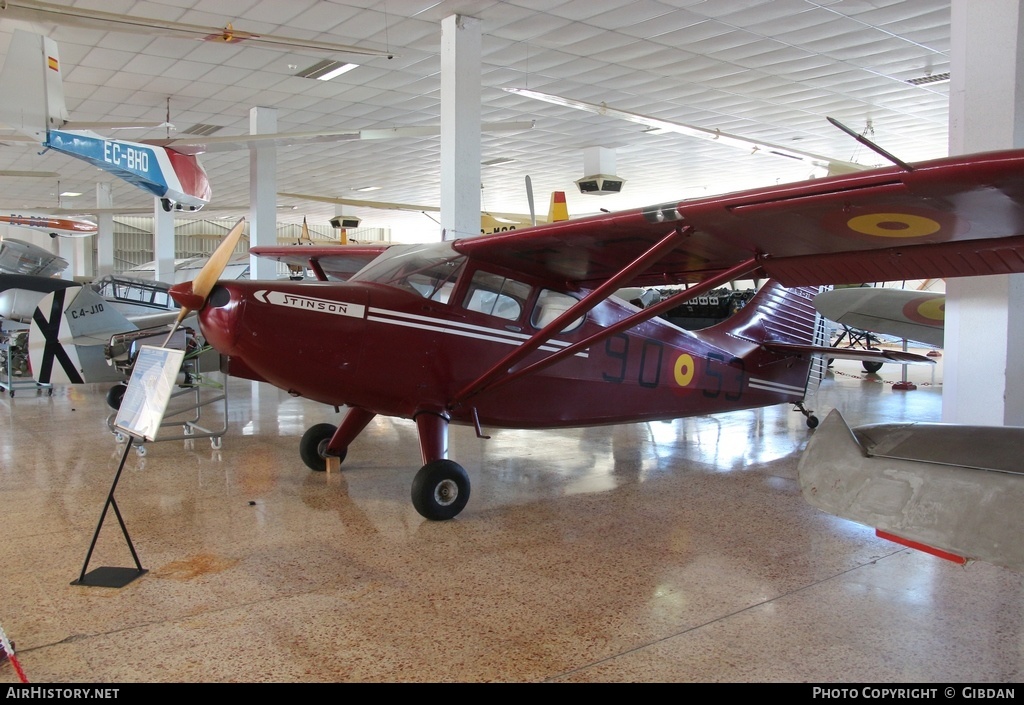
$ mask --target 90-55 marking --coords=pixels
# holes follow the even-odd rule
[[[642,346],[640,364],[637,381],[641,387],[650,388],[656,388],[660,382],[661,366],[663,358],[663,344],[658,341],[645,339]],[[603,379],[608,382],[621,383],[625,380],[629,355],[630,339],[627,335],[621,333],[607,339],[605,345],[605,351],[608,357],[619,361],[619,370],[613,374],[603,373]]]
[[[745,365],[741,358],[733,357],[728,360],[721,353],[711,352],[706,356],[699,378],[702,383],[704,397],[712,399],[722,396],[726,401],[734,402],[741,399],[746,385]],[[660,341],[643,339],[636,384],[646,388],[655,388],[659,386],[664,355],[664,346]],[[605,355],[618,362],[617,369],[612,373],[603,373],[603,379],[608,382],[621,383],[626,380],[631,340],[626,334],[618,334],[607,339],[605,343]],[[684,388],[692,386],[694,379],[698,377],[697,364],[691,354],[681,353],[672,364],[672,380],[679,387]]]

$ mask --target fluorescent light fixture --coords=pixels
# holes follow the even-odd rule
[[[947,82],[950,81],[950,72],[944,72],[937,74],[929,74],[905,80],[908,83],[916,86]]]
[[[300,77],[328,81],[347,72],[359,66],[357,64],[345,63],[333,60],[323,60],[294,75]]]
[[[60,192],[60,197],[77,197],[83,195],[81,192],[74,192],[66,191],[61,193]]]
[[[372,186],[366,186],[368,187],[354,188],[353,191],[358,192],[368,192],[378,190],[382,187]]]
[[[332,79],[356,68],[359,65],[350,63],[346,63],[322,75],[317,77],[318,80],[327,81]]]

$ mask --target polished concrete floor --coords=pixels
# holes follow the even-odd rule
[[[294,399],[269,387],[231,380],[226,418],[219,402],[203,408],[206,428],[226,428],[218,450],[208,438],[148,443],[142,457],[108,430],[103,387],[58,388],[52,396],[21,392],[0,402],[0,566],[0,626],[17,646],[17,658],[29,683],[232,682],[536,682],[559,681],[894,683],[899,682],[1013,683],[1024,677],[1024,575],[981,562],[962,567],[877,538],[871,529],[823,514],[803,502],[795,466],[810,432],[789,406],[669,422],[550,432],[491,431],[491,440],[478,439],[471,428],[453,428],[450,454],[467,468],[473,483],[470,504],[454,521],[429,523],[413,510],[408,490],[420,456],[411,422],[377,418],[350,450],[343,472],[311,473],[297,456],[298,438],[310,424],[337,419],[332,409]],[[940,420],[941,369],[910,368],[917,391],[893,391],[901,368],[868,376],[857,363],[838,362],[811,404],[820,417],[838,406],[852,425],[895,419]],[[106,516],[93,555],[85,558],[121,457],[126,459],[115,497],[145,574],[120,588],[73,584],[95,569],[136,565],[112,512]],[[20,682],[10,662],[0,664],[0,683]]]

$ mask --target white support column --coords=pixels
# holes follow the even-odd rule
[[[93,264],[93,251],[91,238],[72,238],[73,247],[74,275],[76,280],[83,281],[90,281],[94,279]]]
[[[441,63],[441,208],[440,215],[443,237],[448,240],[479,234],[481,202],[481,73],[480,69],[481,51],[480,20],[460,15],[453,15],[442,20]]]
[[[942,421],[953,423],[985,425],[1024,425],[1024,274],[950,279],[946,281],[945,342]],[[1018,0],[951,0],[950,154],[960,154],[1024,146],[1024,13]]]
[[[176,283],[175,263],[176,255],[174,224],[174,218],[172,213],[165,210],[159,198],[154,198],[154,230],[153,234],[155,269],[154,280],[172,284]]]
[[[68,262],[69,266],[61,273],[61,279],[73,280],[78,268],[78,264],[75,260],[73,242],[68,238],[57,237],[52,239],[51,251]]]
[[[98,216],[98,233],[94,236],[97,256],[97,265],[96,278],[100,278],[115,272],[113,226],[113,214],[109,212],[101,212]],[[112,188],[110,183],[98,183],[96,187],[96,205],[98,209],[104,210],[112,208]]]
[[[250,246],[277,245],[276,175],[276,148],[271,142],[250,148],[250,219],[249,228]],[[277,132],[277,110],[265,107],[255,107],[250,110],[250,134],[263,134]],[[277,275],[276,262],[252,256],[250,256],[250,279],[275,279]]]

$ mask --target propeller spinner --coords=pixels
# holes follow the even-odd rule
[[[223,272],[244,230],[245,217],[239,219],[197,275],[192,281],[174,285],[169,290],[170,296],[182,307],[171,331],[171,335],[190,313],[203,307],[211,291]]]

